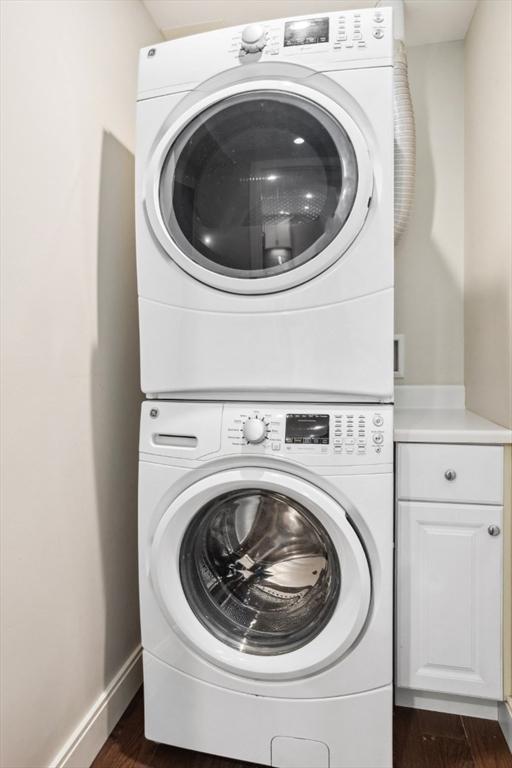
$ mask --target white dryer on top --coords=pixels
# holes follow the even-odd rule
[[[137,247],[141,345],[142,388],[149,396],[162,398],[293,399],[391,401],[393,394],[393,183],[392,22],[390,8],[279,20],[211,32],[143,49],[140,58],[137,160]]]

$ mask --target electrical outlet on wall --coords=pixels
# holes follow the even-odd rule
[[[405,372],[405,336],[402,334],[398,334],[394,336],[394,378],[404,378]]]

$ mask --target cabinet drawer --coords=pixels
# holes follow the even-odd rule
[[[503,448],[499,446],[433,444],[399,444],[397,455],[397,495],[399,499],[423,500],[427,501],[481,503],[488,504],[503,504]]]

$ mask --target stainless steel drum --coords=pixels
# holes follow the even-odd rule
[[[265,655],[289,652],[307,644],[326,626],[337,604],[341,581],[340,563],[332,542],[326,530],[305,507],[286,495],[259,489],[247,489],[227,493],[207,503],[192,519],[183,538],[180,555],[180,574],[185,595],[196,616],[212,634],[230,646],[247,653]]]

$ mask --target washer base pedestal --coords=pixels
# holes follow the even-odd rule
[[[310,768],[392,768],[392,722],[393,694],[391,685],[354,695],[313,700],[262,697],[213,686],[179,672],[144,651],[145,734],[153,741],[245,761],[288,768],[305,768],[304,758]],[[313,766],[312,759],[319,763]]]

